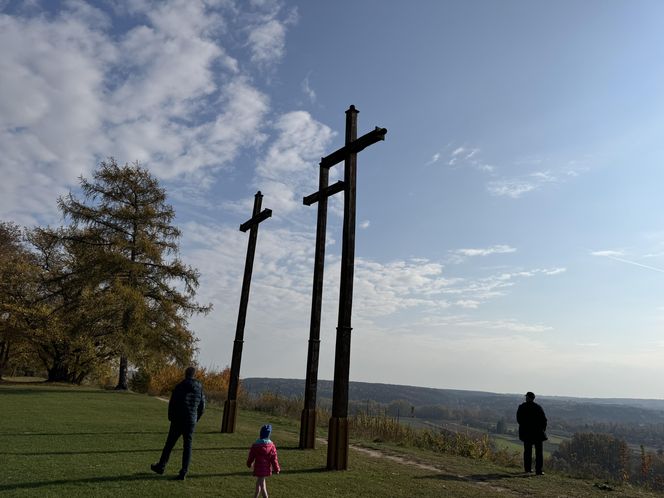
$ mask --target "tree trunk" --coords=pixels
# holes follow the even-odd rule
[[[10,341],[0,341],[0,380],[5,372],[8,363],[10,350]]]
[[[128,382],[127,378],[128,364],[127,356],[123,355],[120,357],[119,372],[119,377],[117,386],[114,388],[117,390],[128,390]]]
[[[62,382],[69,383],[70,381],[69,368],[61,363],[57,363],[47,369],[48,375],[47,382]]]

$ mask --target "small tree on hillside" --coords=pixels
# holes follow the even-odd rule
[[[194,313],[208,312],[212,306],[202,306],[194,301],[199,275],[197,270],[184,264],[178,257],[180,230],[172,224],[175,216],[172,206],[166,203],[166,192],[148,172],[137,163],[119,166],[113,158],[100,164],[90,181],[81,177],[80,184],[84,199],[79,201],[72,193],[59,200],[59,208],[72,221],[69,237],[73,243],[94,248],[93,255],[88,261],[89,272],[97,281],[97,285],[113,290],[112,295],[118,309],[117,323],[120,364],[117,389],[127,389],[128,361],[143,362],[151,358],[169,359],[184,363],[190,359],[194,349],[195,338],[187,327],[187,318]]]

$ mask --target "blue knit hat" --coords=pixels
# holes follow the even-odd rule
[[[267,424],[263,426],[262,426],[260,430],[260,438],[263,439],[269,439],[270,436],[272,431],[272,427],[271,424]]]

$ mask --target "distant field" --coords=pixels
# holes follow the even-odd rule
[[[208,410],[195,434],[193,461],[189,478],[184,483],[171,480],[179,468],[179,445],[165,476],[159,476],[149,471],[149,464],[157,460],[167,431],[166,403],[144,395],[80,388],[2,384],[0,388],[0,495],[42,497],[208,496],[241,497],[251,496],[254,481],[245,465],[247,451],[261,424],[271,422],[274,426],[273,438],[279,449],[283,472],[269,480],[271,498],[330,497],[446,497],[541,496],[599,497],[604,495],[592,482],[548,475],[544,478],[526,478],[516,470],[503,468],[489,463],[409,448],[358,441],[352,442],[378,451],[371,456],[358,450],[350,450],[350,470],[342,472],[325,471],[326,452],[324,444],[314,451],[297,450],[298,426],[297,421],[240,410],[236,434],[220,434],[221,410],[214,408]],[[648,497],[657,495],[638,489],[622,487],[615,496],[628,497]]]

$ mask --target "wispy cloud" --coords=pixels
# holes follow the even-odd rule
[[[492,181],[487,184],[487,189],[492,195],[509,197],[514,199],[519,198],[525,194],[542,188],[545,184],[559,182],[558,178],[549,171],[537,171],[519,178],[498,180]]]
[[[520,198],[526,194],[539,190],[548,185],[555,184],[561,184],[571,180],[589,169],[586,161],[569,161],[562,166],[553,164],[540,158],[529,158],[516,161],[515,164],[522,168],[527,167],[538,168],[528,173],[510,177],[505,177],[494,180],[487,183],[487,190],[491,195],[516,199]]]
[[[487,256],[494,254],[504,254],[516,252],[516,248],[506,245],[495,245],[485,248],[472,248],[460,249],[453,251],[454,254],[460,256],[464,257]]]
[[[447,162],[447,166],[458,167],[469,167],[483,172],[490,173],[494,171],[494,167],[481,159],[481,150],[478,148],[469,148],[462,146],[453,149],[450,153]]]
[[[317,99],[316,93],[310,85],[309,76],[308,74],[303,81],[302,80],[301,87],[302,91],[306,96],[308,99],[312,104],[316,102],[316,97]]]
[[[431,158],[425,165],[427,166],[432,165],[436,163],[440,160],[441,156],[441,154],[439,153],[435,153]]]
[[[559,273],[559,268],[537,268],[525,270],[505,271],[476,278],[460,278],[447,275],[442,263],[422,258],[384,262],[357,257],[355,269],[354,312],[358,320],[377,326],[394,317],[416,312],[416,316],[434,316],[451,321],[454,309],[472,313],[489,301],[507,293],[525,279],[550,276]],[[279,298],[287,291],[294,306],[305,310],[310,300],[314,242],[314,233],[281,228],[277,226],[261,232],[252,285],[252,299],[261,303],[260,314],[269,317],[280,316],[284,322],[279,328],[291,329],[301,317],[283,309],[283,299]],[[186,227],[188,251],[195,266],[207,268],[201,283],[201,294],[215,303],[240,283],[246,236],[233,227],[221,227],[190,222]],[[339,284],[340,255],[331,253],[327,256],[324,308],[334,315]],[[458,324],[494,329],[517,330],[541,330],[539,325],[529,328],[513,320],[483,321],[465,317],[454,320]],[[214,310],[215,316],[223,310]]]

